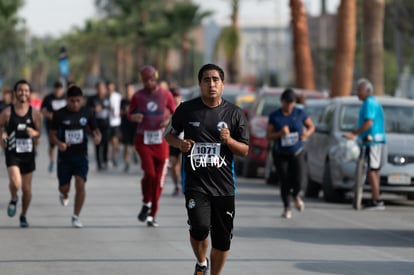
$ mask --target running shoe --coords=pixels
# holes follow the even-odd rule
[[[82,228],[83,226],[83,225],[80,220],[78,216],[73,215],[72,218],[72,226],[75,228]]]
[[[23,215],[21,215],[20,218],[20,227],[25,228],[29,227],[29,224],[25,216]]]
[[[175,187],[173,191],[172,196],[179,196],[180,192],[180,191],[179,187]]]
[[[208,265],[208,258],[207,260],[207,265],[205,266],[201,266],[197,263],[196,262],[195,269],[194,275],[207,275],[208,273],[209,266]]]
[[[67,194],[66,195],[62,193],[59,194],[59,199],[62,206],[67,206],[69,203],[69,198]]]
[[[304,202],[302,201],[300,197],[297,197],[294,201],[295,208],[300,212],[302,212],[304,210],[305,206]]]
[[[159,225],[155,219],[154,217],[150,216],[147,219],[147,226],[150,227],[159,227]]]
[[[132,157],[134,164],[138,164],[138,157],[135,152],[134,154],[133,152]]]
[[[16,200],[10,200],[7,210],[7,213],[9,217],[14,217],[16,213],[17,205],[18,198],[14,199]]]
[[[292,213],[290,209],[288,208],[287,208],[283,211],[282,216],[283,218],[290,219],[292,218]]]
[[[143,205],[141,210],[139,214],[138,215],[138,220],[142,222],[145,222],[147,219],[149,213],[150,207],[149,207],[145,205]]]
[[[54,163],[52,162],[50,162],[48,167],[48,171],[49,173],[53,173],[54,169]]]
[[[126,163],[124,167],[124,172],[129,172],[130,167],[129,164],[130,163]]]
[[[364,209],[369,210],[385,210],[385,205],[383,201],[378,201],[370,200],[364,205]]]

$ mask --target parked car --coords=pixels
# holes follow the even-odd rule
[[[307,167],[308,179],[304,194],[311,197],[318,196],[320,190],[322,190],[325,201],[335,202],[342,201],[346,193],[352,189],[355,179],[356,161],[359,154],[359,148],[355,140],[346,140],[342,134],[356,130],[361,101],[356,97],[339,97],[333,99],[326,108],[313,136],[307,142]],[[383,105],[385,120],[385,125],[387,136],[387,155],[380,173],[381,181],[381,191],[402,194],[412,197],[414,193],[414,146],[414,100],[390,97],[378,97],[379,102]],[[365,189],[370,189],[367,184]]]
[[[189,88],[179,88],[180,94],[181,92],[182,101],[187,101],[193,98],[194,95],[192,94],[194,93],[193,89]]]
[[[247,117],[249,112],[249,111],[255,100],[256,96],[256,94],[252,92],[249,92],[238,95],[236,98],[235,103],[235,104],[241,108],[246,115]]]
[[[329,104],[330,100],[328,99],[314,99],[310,98],[305,101],[303,105],[296,105],[299,107],[303,107],[306,111],[315,125],[319,122],[323,114],[325,107]],[[264,176],[265,182],[268,184],[277,184],[278,180],[276,168],[273,159],[273,155],[270,153],[272,146],[269,142],[265,165]],[[306,143],[305,145],[305,160],[306,158]]]
[[[222,97],[226,100],[230,102],[239,106],[240,107],[242,103],[252,101],[251,97],[252,98],[253,97],[253,101],[255,95],[254,90],[251,86],[240,84],[225,84],[223,90],[223,92]],[[191,94],[191,97],[194,98],[200,96],[200,90],[198,85],[188,88],[188,89]],[[245,96],[246,98],[243,97]]]
[[[241,175],[247,177],[257,177],[258,173],[258,168],[264,168],[266,162],[268,147],[268,142],[266,138],[266,130],[269,114],[281,106],[280,96],[286,88],[273,88],[265,87],[257,93],[256,98],[249,113],[249,149],[248,156],[245,157],[238,170],[241,171]],[[311,98],[325,98],[328,96],[321,92],[304,90],[298,89],[294,89],[298,96],[298,99],[302,97],[306,99]]]

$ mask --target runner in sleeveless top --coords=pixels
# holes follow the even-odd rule
[[[242,110],[238,107],[222,98],[223,89],[224,73],[221,68],[213,64],[206,64],[199,70],[198,77],[201,96],[181,103],[174,114],[165,132],[168,143],[183,152],[183,171],[182,180],[190,229],[190,241],[197,260],[194,274],[207,274],[208,270],[207,250],[209,243],[208,236],[211,231],[212,250],[210,254],[212,275],[220,274],[225,262],[230,248],[235,210],[235,188],[234,155],[246,156],[248,152],[248,142],[247,120]],[[184,140],[177,137],[184,130]]]
[[[167,167],[169,154],[169,148],[167,143],[163,137],[163,131],[169,117],[175,110],[175,105],[173,97],[170,91],[162,89],[158,86],[157,82],[158,74],[155,68],[151,66],[145,66],[140,70],[140,75],[144,85],[144,88],[136,92],[131,101],[128,114],[130,120],[137,123],[137,131],[135,137],[135,147],[140,156],[141,164],[144,174],[141,183],[143,199],[143,207],[138,215],[138,219],[143,222],[147,221],[147,225],[151,227],[159,226],[155,219],[158,209],[158,204],[167,171]]]
[[[88,164],[87,148],[88,142],[87,137],[88,131],[92,132],[93,139],[95,144],[99,144],[101,140],[101,135],[96,122],[95,118],[90,110],[86,107],[82,107],[83,101],[83,92],[78,86],[71,86],[67,92],[67,106],[61,109],[54,114],[50,130],[50,140],[59,147],[58,158],[57,172],[59,184],[60,201],[63,206],[67,206],[69,202],[69,195],[71,179],[73,175],[75,179],[75,186],[74,213],[72,217],[72,223],[73,227],[79,228],[83,227],[79,217],[85,198],[85,184],[87,177],[89,165]]]
[[[29,99],[30,101],[31,85],[25,80],[19,80],[14,87],[14,102],[0,114],[0,119],[1,145],[5,150],[6,163],[9,179],[9,187],[11,195],[11,199],[7,211],[9,217],[15,216],[17,208],[18,196],[18,191],[22,186],[22,210],[20,216],[20,226],[25,228],[29,226],[26,216],[30,203],[32,195],[31,191],[32,175],[35,168],[35,158],[36,146],[41,133],[41,114],[30,106]]]

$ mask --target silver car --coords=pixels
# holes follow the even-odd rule
[[[343,200],[347,191],[351,190],[354,183],[356,163],[359,153],[359,148],[355,140],[346,140],[342,134],[356,130],[361,101],[356,97],[339,97],[331,100],[330,104],[326,107],[320,121],[317,125],[314,135],[309,138],[307,146],[307,169],[308,179],[304,194],[309,197],[317,197],[322,188],[324,199],[331,202],[337,202]],[[386,161],[381,169],[381,191],[407,195],[411,199],[414,193],[414,100],[390,97],[377,97],[384,110],[387,141]],[[368,184],[365,189],[369,189]]]

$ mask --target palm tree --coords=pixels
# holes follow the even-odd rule
[[[383,44],[383,26],[385,5],[384,0],[363,0],[363,37],[364,59],[364,76],[373,83],[375,95],[384,95],[384,82],[383,51],[384,53]]]
[[[341,0],[341,1],[338,13],[338,20],[336,36],[335,61],[333,71],[331,87],[331,97],[351,95],[353,76],[356,41],[356,0]]]
[[[203,19],[212,13],[209,11],[201,12],[199,6],[191,3],[176,3],[171,10],[165,10],[164,15],[167,21],[171,31],[177,34],[181,42],[180,48],[181,50],[181,58],[182,72],[181,77],[182,85],[191,85],[193,72],[191,60],[190,61],[191,40],[189,36],[190,32],[195,28],[201,25]]]
[[[5,81],[11,80],[11,79],[18,70],[16,60],[18,60],[18,51],[23,51],[22,46],[24,47],[24,39],[25,31],[17,31],[17,26],[23,21],[17,14],[19,10],[23,5],[25,1],[19,0],[14,1],[0,1],[0,72],[0,80],[2,77],[3,72]]]
[[[308,36],[308,30],[306,14],[302,0],[290,0],[291,15],[292,19],[293,40],[295,72],[295,83],[296,87],[310,90],[314,90],[315,88],[312,58],[311,53]]]
[[[216,59],[222,49],[225,57],[226,64],[226,68],[229,78],[229,83],[237,83],[239,79],[239,72],[238,68],[240,64],[239,52],[239,48],[241,41],[241,35],[238,20],[239,7],[240,1],[238,0],[231,0],[231,24],[228,26],[223,28],[220,34],[216,43],[215,51]]]
[[[83,58],[83,63],[78,65],[83,67],[82,70],[71,70],[75,75],[71,75],[72,78],[80,79],[83,77],[78,74],[84,74],[88,77],[85,81],[87,86],[93,86],[101,76],[101,56],[100,52],[103,46],[109,40],[105,31],[104,24],[105,26],[104,19],[100,20],[87,20],[84,28],[68,34],[64,39],[68,45],[69,52],[74,52],[76,51],[82,55],[84,54],[87,56]],[[71,60],[72,65],[72,57]]]

